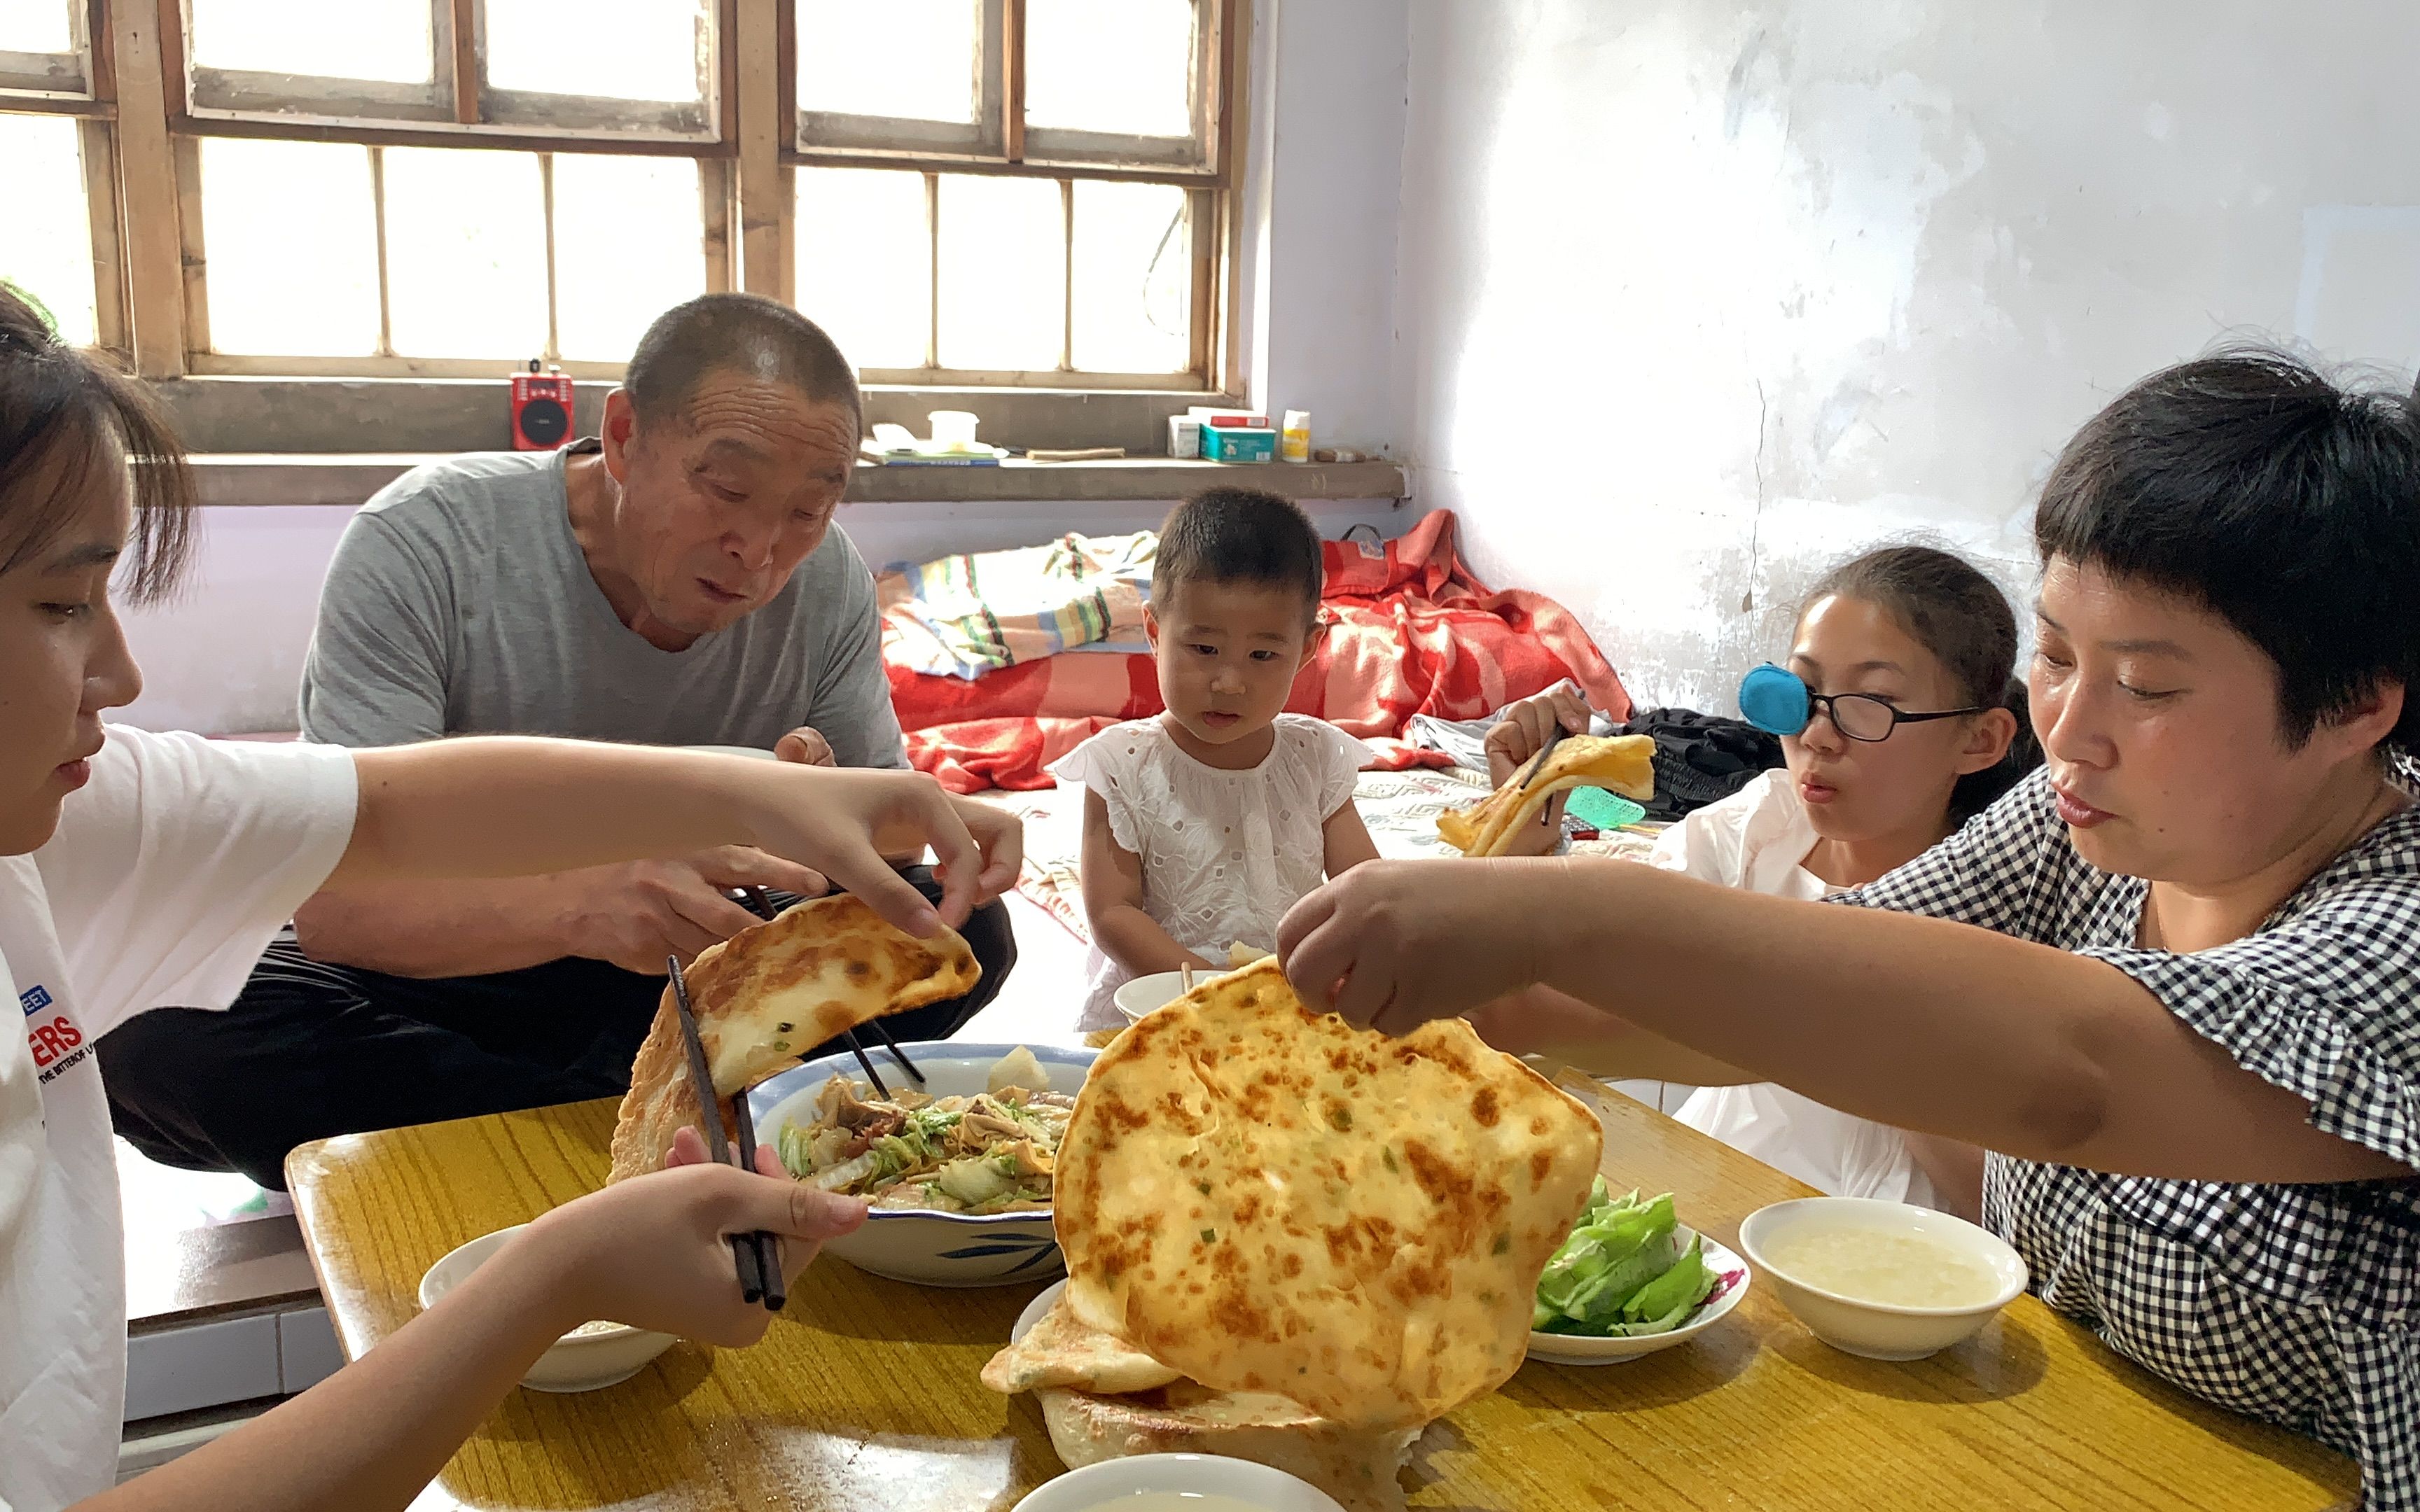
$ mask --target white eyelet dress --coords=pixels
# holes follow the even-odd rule
[[[1319,718],[1285,713],[1278,717],[1273,749],[1258,766],[1236,772],[1211,767],[1183,753],[1158,717],[1123,723],[1098,733],[1049,768],[1063,782],[1079,783],[1103,796],[1114,841],[1141,859],[1145,912],[1181,946],[1219,964],[1233,942],[1274,950],[1277,925],[1289,908],[1325,880],[1324,822],[1353,799],[1357,771],[1373,754],[1364,743]],[[1112,996],[1129,975],[1094,946],[1088,962],[1090,989],[1078,1028],[1086,1031],[1125,1026]]]

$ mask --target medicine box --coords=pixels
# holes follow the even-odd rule
[[[1214,461],[1242,463],[1270,462],[1276,455],[1277,433],[1272,427],[1235,427],[1205,425],[1201,430],[1202,456]]]

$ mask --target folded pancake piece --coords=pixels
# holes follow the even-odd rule
[[[894,928],[851,894],[837,894],[802,903],[703,951],[684,973],[718,1098],[727,1099],[770,1075],[835,1035],[885,1014],[962,995],[975,985],[981,970],[965,940],[948,928],[923,941]],[[675,1130],[699,1119],[675,1007],[668,982],[653,1025],[635,1060],[613,1140],[611,1182],[659,1168]]]
[[[1045,1387],[1036,1394],[1055,1449],[1070,1469],[1118,1457],[1159,1453],[1208,1453],[1254,1461],[1290,1473],[1326,1491],[1349,1512],[1404,1512],[1406,1503],[1396,1475],[1420,1428],[1356,1429],[1316,1415],[1289,1398],[1272,1394],[1219,1392],[1183,1380],[1141,1395],[1102,1395],[1061,1387]]]
[[[1522,1362],[1536,1277],[1584,1206],[1601,1154],[1602,1130],[1584,1106],[1512,1057],[1485,1046],[1466,1022],[1447,1019],[1393,1040],[1304,1008],[1273,961],[1215,980],[1126,1029],[1094,1063],[1060,1149],[1054,1221],[1070,1273],[1068,1296],[1079,1319],[1216,1391],[1279,1393],[1347,1427],[1404,1428],[1424,1424],[1498,1386]]]
[[[1436,822],[1441,837],[1471,857],[1503,855],[1506,842],[1521,825],[1534,820],[1540,809],[1554,794],[1583,786],[1602,787],[1641,802],[1653,798],[1653,738],[1646,735],[1599,736],[1569,735],[1559,743],[1526,787],[1519,784],[1526,766],[1487,798],[1469,808],[1440,814]]]
[[[1082,1323],[1063,1295],[1024,1337],[999,1351],[981,1372],[985,1386],[1007,1396],[1046,1387],[1074,1387],[1094,1393],[1115,1394],[1143,1391],[1175,1382],[1181,1376],[1115,1335]]]

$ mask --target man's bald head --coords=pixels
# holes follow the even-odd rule
[[[756,378],[787,389],[814,403],[843,406],[861,433],[862,407],[853,367],[820,327],[796,311],[765,297],[742,293],[706,294],[664,312],[646,330],[628,363],[623,386],[642,424],[681,415],[706,375],[726,373]]]

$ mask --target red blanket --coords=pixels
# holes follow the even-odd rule
[[[1473,719],[1569,677],[1577,682],[1596,706],[1621,719],[1631,703],[1613,670],[1574,616],[1553,600],[1524,591],[1491,592],[1476,581],[1457,559],[1452,513],[1435,510],[1405,537],[1383,548],[1326,542],[1322,641],[1313,661],[1296,680],[1288,709],[1326,718],[1382,748],[1381,768],[1396,769],[1432,760],[1394,739],[1413,715]],[[1155,714],[1164,708],[1150,656],[1076,652],[986,673],[971,681],[888,669],[911,763],[957,791],[1048,788],[1047,764],[1108,724]]]

